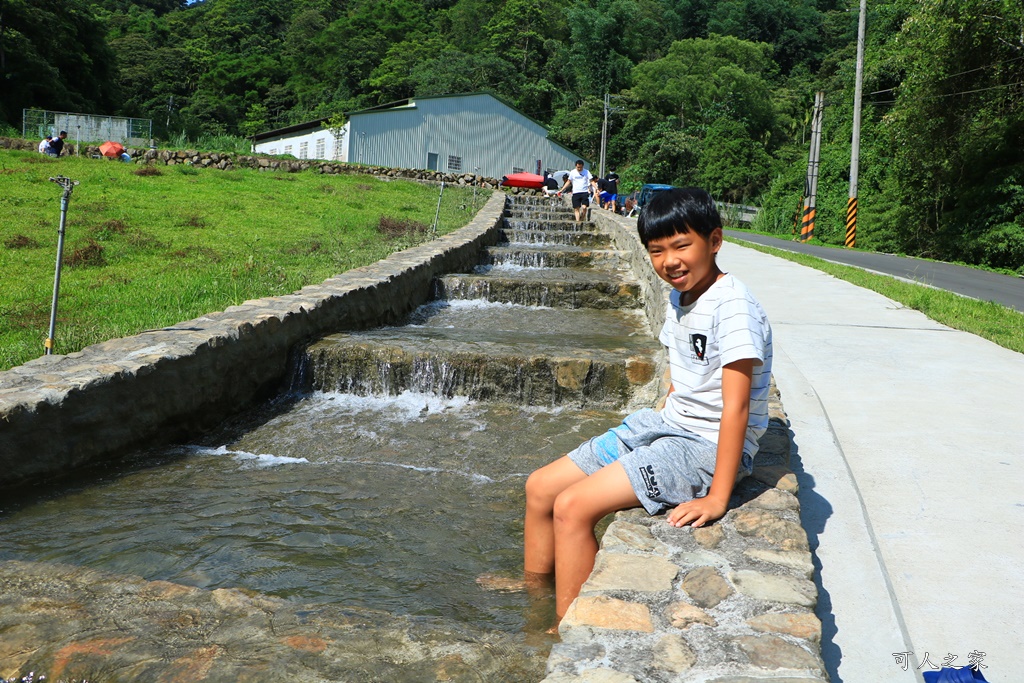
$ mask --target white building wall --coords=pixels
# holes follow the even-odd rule
[[[291,155],[298,159],[330,160],[348,162],[348,153],[347,142],[349,123],[347,123],[341,135],[337,140],[331,131],[321,126],[312,127],[306,131],[300,131],[260,141],[253,146],[253,152],[258,154],[281,155]]]
[[[518,171],[536,172],[538,160],[542,170],[559,170],[571,168],[576,158],[575,154],[548,139],[544,128],[488,94],[414,99],[411,105],[388,110],[353,113],[351,117],[350,161],[363,164],[409,168],[431,168],[432,155],[436,155],[436,170],[482,174],[491,177],[499,177]]]
[[[365,165],[471,173],[497,178],[518,171],[535,172],[549,170],[571,169],[578,155],[548,139],[545,128],[490,95],[473,94],[413,99],[406,105],[385,109],[352,113],[336,148],[331,132],[319,126],[259,141],[254,147],[254,152],[269,154],[288,154],[297,158],[324,158]],[[318,156],[318,143],[325,148],[327,157]]]

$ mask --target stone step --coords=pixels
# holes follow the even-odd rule
[[[533,218],[520,218],[506,217],[503,224],[506,229],[527,231],[540,230],[557,230],[575,232],[586,231],[597,232],[594,222],[576,222],[571,216],[567,219],[561,218],[557,220]]]
[[[538,195],[515,195],[509,197],[506,206],[513,209],[531,207],[543,206],[548,207],[554,204],[564,206],[560,199]]]
[[[611,245],[611,238],[608,234],[593,232],[557,230],[520,230],[509,228],[502,228],[502,234],[504,241],[515,244],[549,244],[570,245],[588,247],[607,247]]]
[[[626,263],[623,252],[607,249],[593,249],[568,245],[522,245],[518,246],[496,246],[487,248],[482,257],[482,264],[487,265],[508,265],[532,268],[576,268],[585,267],[620,268]]]
[[[513,209],[507,210],[504,214],[506,218],[544,219],[557,220],[575,220],[575,216],[572,209],[551,209],[536,207],[538,208]]]
[[[649,339],[638,337],[604,337],[599,345],[593,338],[578,340],[574,346],[564,342],[572,335],[538,335],[526,342],[520,332],[489,332],[478,329],[389,329],[332,335],[317,342],[307,349],[308,390],[396,395],[406,390],[448,397],[465,396],[474,400],[508,402],[527,405],[624,407],[637,387],[649,383],[655,376],[655,352]]]
[[[638,309],[617,310],[611,309],[563,309],[477,300],[458,300],[436,300],[422,306],[412,313],[403,324],[411,331],[422,334],[424,330],[447,334],[460,334],[464,331],[471,335],[468,339],[478,339],[482,333],[507,343],[517,340],[531,341],[543,338],[545,344],[553,344],[557,349],[592,345],[597,349],[610,350],[632,348],[638,344],[640,348],[648,349],[653,342],[645,315]]]
[[[446,275],[435,280],[434,299],[481,299],[487,301],[562,308],[633,309],[643,306],[640,285],[625,274],[562,268],[552,268],[541,270],[501,271],[487,275],[467,274]]]

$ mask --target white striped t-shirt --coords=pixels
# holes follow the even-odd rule
[[[673,390],[666,403],[662,416],[670,423],[689,430],[717,444],[723,406],[722,391],[722,367],[738,360],[754,359],[748,427],[743,451],[752,457],[757,451],[759,438],[765,432],[768,421],[768,395],[772,361],[772,331],[764,310],[742,282],[726,273],[691,305],[682,307],[680,291],[671,292],[665,323],[659,338],[668,350]]]

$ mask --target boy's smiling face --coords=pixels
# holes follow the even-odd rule
[[[658,275],[675,289],[683,294],[683,304],[690,304],[708,289],[722,274],[715,261],[715,257],[721,246],[723,237],[721,228],[715,228],[709,236],[705,237],[692,230],[649,241],[647,249],[653,266]]]

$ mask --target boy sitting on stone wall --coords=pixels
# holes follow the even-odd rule
[[[657,194],[638,219],[638,230],[656,273],[673,287],[660,340],[667,348],[672,382],[663,410],[644,409],[627,416],[622,424],[587,442],[560,459],[532,473],[526,483],[524,567],[527,586],[540,587],[554,580],[557,618],[561,620],[593,568],[598,545],[594,528],[610,512],[640,506],[652,515],[668,511],[667,524],[699,527],[723,517],[735,482],[751,472],[758,442],[768,423],[767,402],[772,361],[772,332],[763,308],[738,279],[720,270],[715,260],[724,240],[720,216],[708,192],[696,189],[675,189]]]

